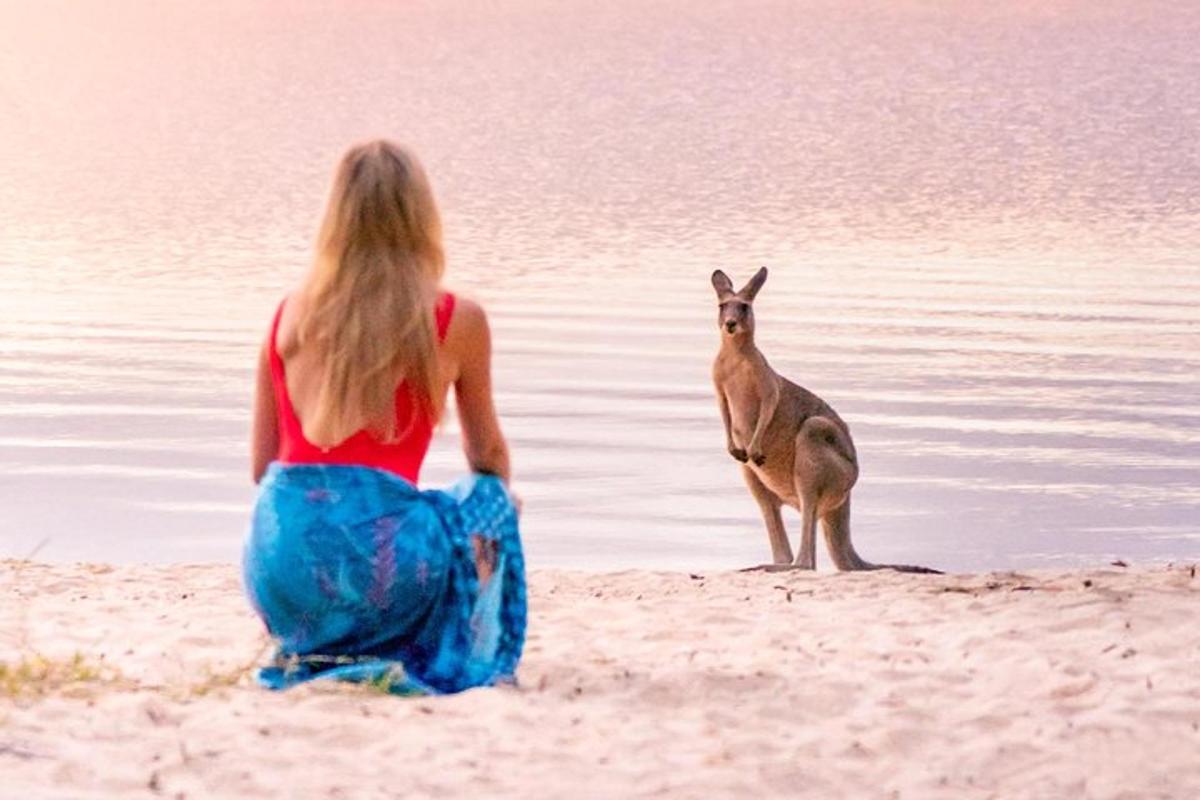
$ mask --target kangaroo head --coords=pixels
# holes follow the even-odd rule
[[[724,335],[732,337],[753,336],[755,323],[752,304],[767,277],[769,271],[763,266],[740,291],[735,292],[730,278],[721,270],[716,270],[712,276],[712,283],[717,295],[718,307],[718,326]]]

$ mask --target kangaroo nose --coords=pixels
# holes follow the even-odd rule
[[[726,321],[725,326],[726,330],[731,333],[735,331],[736,327],[736,322],[732,321]]]

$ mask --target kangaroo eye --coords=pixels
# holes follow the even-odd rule
[[[827,434],[825,438],[826,443],[831,444],[831,445],[835,443],[835,436]]]

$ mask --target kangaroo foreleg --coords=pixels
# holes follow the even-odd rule
[[[748,458],[747,451],[736,446],[733,440],[731,414],[727,397],[719,385],[716,388],[722,421],[724,426],[727,452],[736,460],[743,463],[747,462]]]
[[[766,430],[774,416],[779,400],[779,387],[772,382],[767,390],[763,392],[759,405],[758,414],[754,431],[747,449],[749,458],[754,464],[762,466],[766,460],[763,450],[762,440]]]

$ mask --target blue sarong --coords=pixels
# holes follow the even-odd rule
[[[244,580],[250,601],[279,645],[273,664],[259,671],[260,682],[277,690],[317,677],[372,683],[394,693],[447,693],[512,679],[525,641],[526,607],[524,566],[515,508],[502,482],[493,476],[472,475],[446,490],[420,490],[400,477],[374,468],[331,465],[282,465],[273,462],[261,482],[243,562]],[[474,536],[495,547],[495,570],[481,590],[475,562]]]

